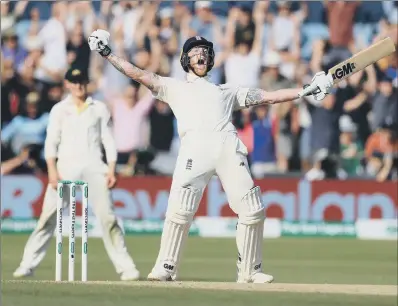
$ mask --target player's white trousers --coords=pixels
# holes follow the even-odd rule
[[[62,165],[58,164],[58,170],[62,179],[69,180],[82,180],[88,183],[89,189],[89,204],[92,208],[95,215],[101,222],[103,233],[103,240],[106,251],[114,266],[117,273],[121,273],[130,269],[134,269],[135,265],[126,248],[122,231],[117,222],[113,209],[110,192],[107,187],[106,174],[106,165],[102,164],[83,166],[80,167],[72,163]],[[57,191],[48,185],[45,195],[41,214],[36,228],[29,238],[25,247],[21,266],[30,269],[35,269],[44,258],[50,241],[53,236],[56,225],[56,211]],[[69,192],[64,192],[64,204],[65,208],[69,203]]]
[[[254,186],[247,162],[247,149],[239,139],[236,134],[224,132],[202,134],[190,132],[182,138],[181,145],[173,178],[162,236],[159,254],[152,275],[161,270],[165,270],[175,279],[183,245],[188,234],[190,225],[197,210],[204,190],[213,174],[217,174],[227,195],[230,207],[238,215],[237,240],[238,250],[242,258],[242,273],[247,274],[247,278],[257,270],[261,268],[263,228],[264,222],[264,208],[261,201],[259,188]]]

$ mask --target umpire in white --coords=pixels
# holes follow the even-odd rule
[[[112,134],[112,126],[110,113],[105,103],[94,100],[87,93],[88,75],[79,69],[69,69],[65,76],[65,87],[69,90],[69,95],[53,107],[50,113],[45,144],[45,156],[48,168],[49,184],[46,191],[41,215],[36,228],[30,237],[25,247],[22,262],[14,273],[14,277],[30,276],[43,259],[56,226],[56,206],[57,194],[56,189],[58,180],[82,180],[87,182],[89,186],[89,203],[93,208],[94,213],[101,223],[105,248],[121,280],[138,280],[139,273],[126,248],[122,231],[117,223],[109,190],[116,184],[115,169],[117,152]],[[103,163],[102,149],[101,144],[105,149],[107,164]],[[68,205],[68,199],[65,199],[64,205]]]

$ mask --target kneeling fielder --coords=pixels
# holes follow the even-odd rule
[[[316,99],[323,99],[332,85],[332,80],[322,72],[316,74],[309,86],[304,89],[286,89],[270,92],[257,89],[232,87],[226,84],[217,86],[208,81],[207,74],[213,66],[214,62],[213,44],[202,37],[197,36],[189,39],[184,44],[181,57],[181,65],[187,73],[186,82],[167,77],[162,77],[138,68],[113,54],[108,45],[110,34],[103,30],[95,30],[89,38],[90,49],[98,52],[122,73],[148,87],[156,98],[169,104],[177,119],[181,145],[172,184],[158,258],[148,278],[152,280],[175,280],[182,248],[206,185],[214,173],[218,175],[227,194],[231,208],[238,216],[237,235],[236,240],[239,253],[237,282],[267,283],[273,281],[273,276],[262,273],[262,252],[263,230],[265,215],[259,186],[254,186],[247,163],[247,149],[239,139],[236,130],[231,121],[234,110],[260,104],[271,104],[294,100],[302,96],[314,93]]]
[[[110,126],[110,113],[104,103],[95,100],[87,96],[87,76],[78,69],[71,69],[66,73],[65,80],[66,86],[71,93],[68,97],[54,106],[51,111],[45,144],[45,155],[48,167],[49,183],[45,196],[41,215],[36,228],[30,237],[25,247],[22,261],[19,267],[14,273],[14,277],[30,276],[44,258],[47,248],[56,228],[56,218],[57,184],[59,179],[70,180],[83,180],[87,182],[91,191],[88,198],[93,207],[94,213],[101,223],[105,248],[116,270],[121,276],[121,280],[135,280],[139,279],[139,273],[125,246],[123,234],[117,222],[113,209],[109,189],[115,185],[116,181],[115,174],[116,150]],[[104,147],[108,165],[103,163],[102,158],[101,143]],[[68,205],[67,192],[64,205]]]

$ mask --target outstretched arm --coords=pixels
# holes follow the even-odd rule
[[[246,96],[245,102],[245,106],[248,107],[263,104],[274,104],[291,101],[300,98],[299,94],[303,90],[300,88],[288,89],[284,89],[268,92],[264,90],[255,88],[250,88]]]
[[[153,92],[156,93],[160,90],[161,86],[160,78],[157,74],[139,68],[125,60],[120,57],[116,56],[115,54],[111,53],[106,58],[115,68],[128,77],[136,81],[145,86]]]
[[[294,100],[312,94],[317,101],[323,100],[330,91],[333,86],[333,80],[330,74],[326,75],[323,71],[316,73],[311,82],[311,83],[306,85],[302,88],[284,89],[268,92],[261,89],[251,88],[247,89],[247,93],[245,99],[245,106],[247,107],[255,105],[264,104],[275,104]]]

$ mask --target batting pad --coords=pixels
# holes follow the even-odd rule
[[[241,260],[239,265],[239,280],[243,282],[248,282],[253,274],[261,271],[262,257],[262,247],[264,223],[265,216],[264,215],[264,208],[260,198],[261,194],[259,187],[255,187],[249,191],[249,192],[242,200],[243,207],[240,208],[241,213],[238,220],[236,241]]]
[[[182,188],[177,191],[171,191],[169,202],[169,206],[167,211],[161,240],[161,244],[159,254],[157,261],[157,266],[160,266],[172,274],[176,273],[177,268],[184,243],[188,235],[190,226],[192,222],[194,214],[196,213],[201,196],[201,192],[193,188]],[[179,201],[177,202],[170,202],[172,201]]]

